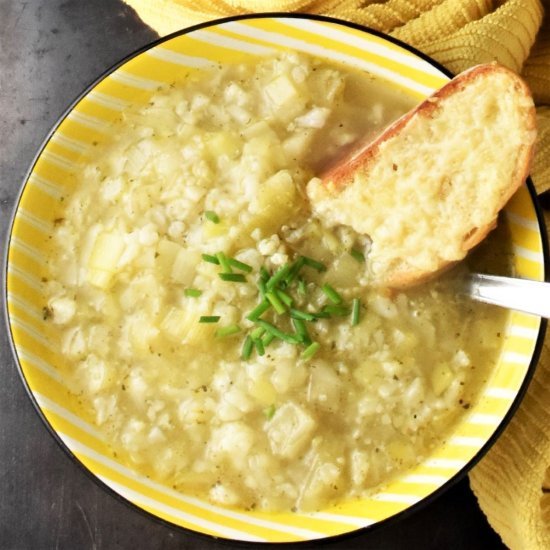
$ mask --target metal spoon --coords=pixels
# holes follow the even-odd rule
[[[460,292],[475,300],[537,315],[546,318],[550,318],[550,283],[517,278],[480,274],[466,274],[463,280],[464,284]]]

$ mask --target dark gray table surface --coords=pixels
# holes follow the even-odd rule
[[[133,11],[118,0],[0,0],[0,244],[3,254],[12,211],[26,171],[49,129],[73,99],[93,80],[118,60],[155,39],[157,35],[139,20]],[[236,546],[191,534],[156,521],[109,494],[68,457],[48,432],[27,397],[10,350],[4,318],[0,315],[0,550],[93,549],[212,549]],[[358,548],[384,550],[445,549],[491,550],[505,547],[489,526],[469,488],[467,479],[463,479],[426,506],[400,519],[354,536],[325,543],[331,549]]]

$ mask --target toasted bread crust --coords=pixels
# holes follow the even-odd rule
[[[506,85],[507,100],[514,101],[514,109],[519,109],[517,132],[521,133],[520,143],[517,147],[517,159],[506,181],[499,181],[498,196],[489,204],[485,204],[485,222],[474,228],[465,224],[462,232],[456,236],[460,251],[454,258],[435,257],[430,269],[419,269],[407,263],[406,258],[396,258],[395,267],[373,276],[373,283],[381,286],[400,287],[410,286],[426,280],[463,258],[470,249],[482,241],[495,226],[498,214],[515,192],[527,178],[534,153],[534,142],[536,131],[535,109],[529,88],[520,77],[508,69],[495,63],[477,65],[463,72],[388,127],[385,131],[372,141],[361,144],[344,159],[321,175],[322,184],[330,196],[337,196],[349,186],[354,192],[348,191],[346,196],[351,202],[360,201],[361,190],[357,184],[358,175],[368,182],[368,175],[384,158],[384,149],[387,143],[403,139],[403,147],[410,146],[404,137],[412,123],[426,123],[426,128],[440,117],[440,113],[449,98],[473,85],[486,85],[487,94],[495,94],[491,87],[498,76]],[[445,155],[447,143],[443,134],[440,140],[441,146],[438,154]],[[481,185],[485,182],[476,182],[476,174],[468,174],[470,185]],[[492,128],[487,124],[489,140],[492,132],[498,132],[500,128]],[[424,174],[418,174],[419,182],[424,178]],[[501,98],[490,98],[497,104]],[[484,159],[480,157],[479,162],[483,163]],[[452,126],[448,132],[454,132]]]

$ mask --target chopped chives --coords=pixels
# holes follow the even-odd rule
[[[345,316],[349,314],[350,312],[349,308],[345,307],[346,306],[334,305],[327,305],[323,307],[322,311],[330,316]]]
[[[300,256],[291,266],[286,280],[287,280],[288,285],[289,284],[298,276],[299,272],[304,265],[305,263],[305,258],[304,256]]]
[[[285,313],[286,309],[286,308],[284,304],[278,297],[274,292],[267,292],[265,296],[270,303],[273,307],[276,312],[276,313],[280,315]]]
[[[253,342],[256,348],[258,355],[262,356],[265,354],[265,350],[263,342],[261,339],[253,339]]]
[[[353,247],[350,251],[350,255],[356,260],[361,263],[365,262],[365,257],[363,253],[359,250]]]
[[[307,292],[307,286],[304,280],[302,279],[301,278],[298,282],[297,292],[302,296],[306,296]]]
[[[264,296],[265,296],[266,292],[267,292],[266,283],[261,277],[258,281],[257,285],[261,295]]]
[[[259,271],[260,273],[260,279],[266,282],[269,280],[270,276],[269,272],[267,270],[264,266],[261,266]]]
[[[272,290],[277,285],[285,279],[288,274],[290,270],[290,266],[287,264],[282,265],[277,271],[266,283],[267,290]]]
[[[245,339],[243,345],[241,353],[241,357],[244,361],[245,360],[249,359],[253,349],[254,343],[251,337],[248,335]]]
[[[358,298],[354,298],[352,302],[351,324],[354,326],[358,325],[360,320],[360,301]]]
[[[258,339],[259,339],[263,336],[266,331],[264,327],[256,327],[250,334],[250,335],[253,340]]]
[[[220,320],[220,316],[201,316],[199,319],[199,323],[216,323]]]
[[[300,342],[295,335],[289,334],[282,331],[272,324],[262,319],[258,319],[257,323],[261,326],[265,328],[267,332],[272,334],[276,337],[286,342],[296,344]]]
[[[335,304],[340,304],[342,303],[342,299],[341,297],[338,293],[330,284],[326,283],[322,286],[322,290],[325,295]]]
[[[222,280],[230,282],[237,282],[242,283],[246,282],[246,278],[243,274],[237,273],[231,273],[221,272],[223,273],[218,273],[218,275]]]
[[[280,289],[274,289],[273,293],[274,292],[281,302],[282,302],[288,307],[292,306],[293,301],[292,297],[287,293],[284,291]]]
[[[273,417],[276,411],[276,408],[274,404],[273,404],[268,407],[266,407],[263,411],[263,413],[267,419],[267,420],[271,420]]]
[[[309,257],[305,256],[301,256],[304,260],[303,259],[304,264],[315,269],[319,272],[322,272],[327,270],[326,266],[322,263],[315,260]]]
[[[290,309],[290,314],[291,318],[297,319],[301,319],[307,321],[313,321],[317,318],[315,314],[310,313],[295,309],[291,308],[293,309]]]
[[[249,265],[234,258],[227,258],[227,263],[231,266],[248,273],[252,272],[253,268]]]
[[[231,324],[224,327],[219,328],[216,332],[216,336],[221,337],[225,337],[233,335],[238,333],[242,330],[241,329],[237,324]]]
[[[204,212],[204,214],[207,220],[211,221],[213,223],[218,224],[220,221],[220,219],[218,215],[213,211],[208,210]]]
[[[266,299],[264,299],[245,317],[251,321],[255,321],[260,318],[260,316],[268,310],[271,306],[270,302]]]
[[[202,292],[201,290],[192,288],[190,288],[184,290],[184,295],[188,297],[192,297],[195,298],[201,296]]]
[[[329,306],[325,306],[323,309],[312,314],[316,317],[314,318],[329,318],[331,317],[331,313],[328,311],[326,311],[326,308]]]
[[[272,333],[266,332],[262,338],[262,341],[264,345],[264,347],[267,347],[272,341],[275,337]]]
[[[300,337],[301,341],[308,346],[312,341],[307,330],[306,324],[302,319],[292,318],[292,322],[294,326],[296,332]]]
[[[217,252],[216,257],[224,273],[232,273],[232,269],[228,261],[228,259],[223,252]]]
[[[320,344],[317,342],[312,342],[301,354],[301,358],[305,360],[309,359],[315,355],[320,348]]]
[[[219,265],[219,261],[216,256],[207,254],[201,254],[202,258],[204,261],[218,265]]]

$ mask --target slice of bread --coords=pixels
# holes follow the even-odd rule
[[[462,258],[494,228],[498,214],[528,175],[536,136],[534,104],[528,87],[515,73],[495,63],[475,66],[460,74],[412,110],[401,117],[372,142],[362,145],[320,177],[309,182],[307,190],[314,212],[329,225],[347,225],[372,239],[367,261],[372,283],[378,286],[405,287],[421,282]]]

